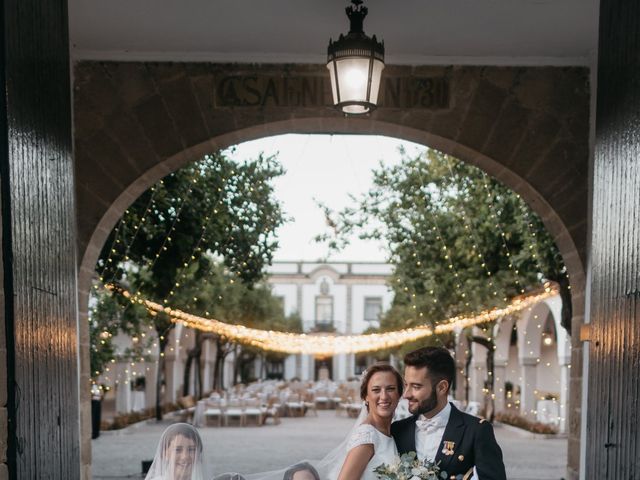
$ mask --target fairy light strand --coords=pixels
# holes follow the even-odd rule
[[[498,320],[526,309],[539,302],[558,294],[558,289],[555,284],[547,283],[542,291],[514,298],[510,304],[502,308],[496,308],[471,316],[456,316],[440,322],[434,327],[426,325],[390,332],[359,335],[321,335],[298,334],[250,328],[242,325],[228,324],[218,320],[197,316],[138,296],[134,299],[130,292],[110,284],[109,289],[118,293],[133,302],[141,304],[151,312],[168,314],[174,323],[180,323],[187,327],[214,333],[235,342],[253,346],[265,350],[284,353],[318,355],[333,355],[343,353],[361,353],[392,348],[421,338],[453,332],[457,330]]]

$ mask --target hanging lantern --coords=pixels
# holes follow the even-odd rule
[[[368,37],[363,31],[363,23],[368,11],[367,7],[362,5],[362,0],[351,0],[352,5],[346,7],[346,13],[350,21],[350,31],[345,37],[342,33],[337,41],[330,40],[328,48],[328,56],[327,67],[330,73],[334,106],[345,114],[352,115],[366,114],[376,108],[381,81],[382,70],[384,69],[384,42],[378,42],[375,35]]]

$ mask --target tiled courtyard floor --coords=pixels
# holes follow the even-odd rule
[[[279,426],[250,427],[202,428],[200,432],[203,440],[206,478],[228,471],[248,473],[277,469],[306,458],[321,458],[343,439],[352,426],[353,420],[343,416],[337,417],[334,411],[318,411],[318,417],[284,418]],[[158,440],[169,421],[158,423],[152,421],[135,425],[119,432],[103,432],[99,438],[92,441],[93,453],[92,471],[94,479],[139,478],[142,460],[153,458]],[[563,439],[532,438],[531,435],[498,425],[495,432],[504,454],[508,479],[513,480],[559,480],[565,476],[567,441]]]

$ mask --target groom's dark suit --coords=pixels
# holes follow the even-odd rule
[[[501,450],[496,441],[491,424],[486,421],[459,411],[455,406],[451,405],[450,417],[439,445],[435,460],[442,471],[446,471],[450,478],[471,478],[464,476],[475,466],[480,480],[507,480]],[[417,414],[391,424],[391,433],[395,440],[400,455],[416,450],[415,437]],[[452,442],[452,453],[448,454],[442,452],[446,450],[445,442]]]

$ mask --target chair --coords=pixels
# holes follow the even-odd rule
[[[247,425],[250,418],[254,418],[256,421],[256,426],[262,426],[264,422],[264,410],[261,408],[259,399],[253,398],[245,401],[244,416],[245,426]]]
[[[311,391],[306,391],[302,397],[302,401],[304,409],[303,410],[303,415],[306,415],[307,411],[313,411],[316,417],[318,416],[315,399],[314,400],[314,395]]]
[[[191,422],[196,409],[196,402],[194,397],[190,395],[178,398],[177,402],[181,409],[176,412],[182,422]]]
[[[290,394],[287,398],[285,403],[287,415],[293,417],[299,417],[304,416],[304,405],[300,398],[300,394]]]
[[[229,419],[237,419],[239,427],[245,425],[245,418],[243,405],[243,401],[239,399],[235,398],[229,400],[228,404],[223,413],[224,421],[225,426],[229,426]]]
[[[317,390],[315,394],[315,408],[323,410],[331,408],[332,401],[328,394],[327,390],[321,389],[323,390]]]
[[[264,416],[263,421],[264,425],[270,417],[273,419],[275,425],[280,424],[280,413],[279,413],[281,406],[279,400],[277,396],[272,396],[268,398],[266,406],[263,407]]]
[[[213,420],[217,420],[217,426],[222,426],[222,420],[224,415],[224,411],[222,407],[220,399],[209,399],[205,401],[204,422],[205,426],[210,426]]]
[[[351,403],[352,403],[351,399],[346,395],[346,392],[341,392],[341,396],[340,396],[338,401],[335,402],[335,408],[336,416],[340,416],[343,413],[347,414],[347,406]]]
[[[357,418],[362,408],[362,403],[360,402],[354,402],[346,405],[346,410],[348,417],[353,418]]]

